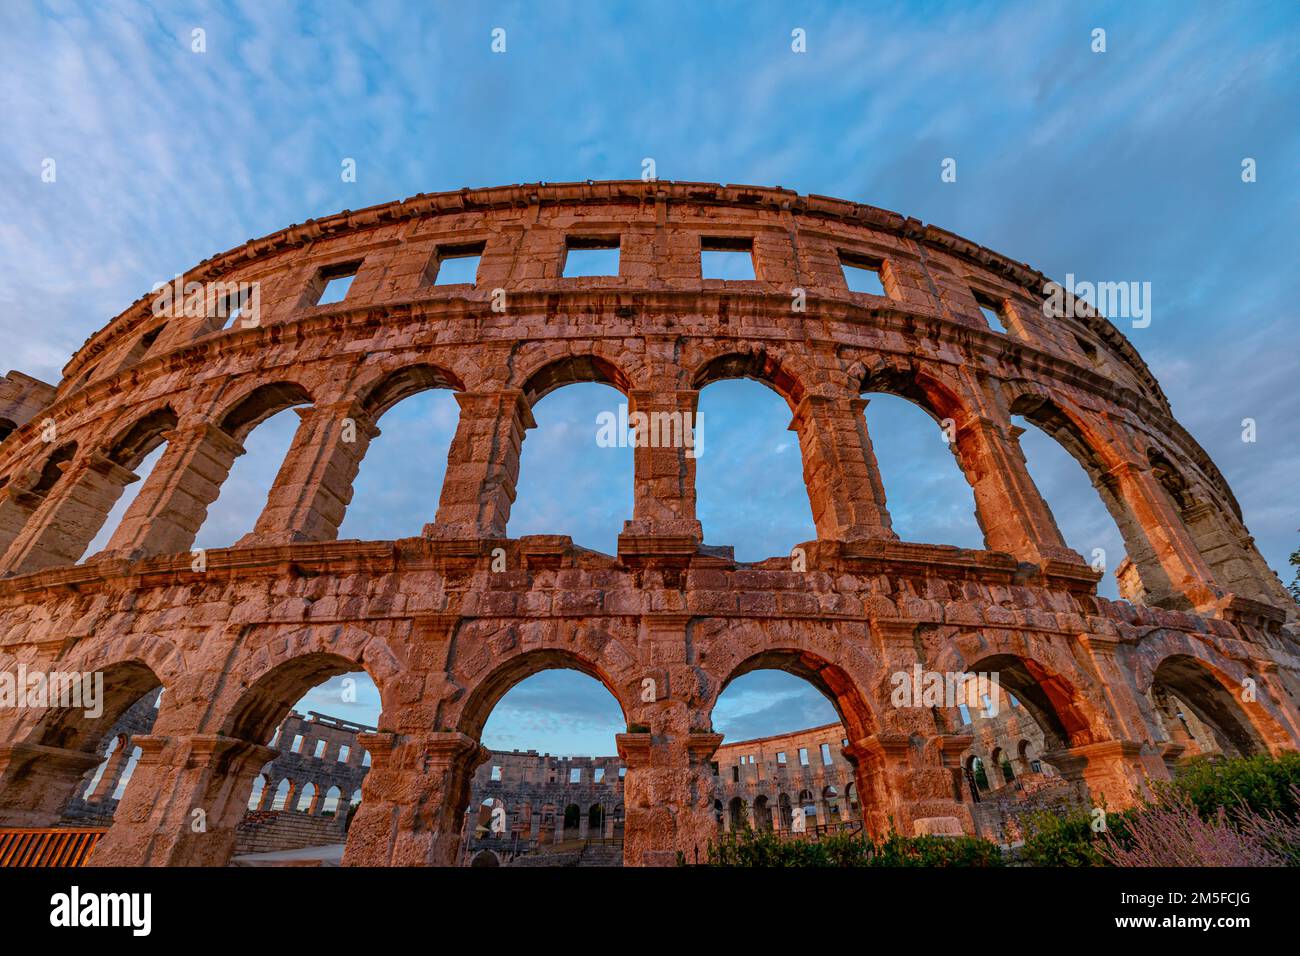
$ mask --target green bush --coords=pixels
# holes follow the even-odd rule
[[[1091,814],[1087,807],[1063,805],[1057,808],[1039,810],[1026,814],[1022,821],[1025,837],[1021,860],[1032,866],[1065,866],[1072,867],[1105,865],[1095,841]]]
[[[721,835],[716,842],[710,841],[706,863],[710,866],[733,867],[864,867],[999,866],[1003,863],[1000,850],[994,843],[974,837],[904,836],[894,833],[878,845],[863,837],[838,834],[825,837],[819,841],[781,839],[772,831],[758,832],[746,828]]]
[[[1219,807],[1226,808],[1230,816],[1239,811],[1248,811],[1258,814],[1275,813],[1288,819],[1300,816],[1300,809],[1293,794],[1293,788],[1300,787],[1300,753],[1288,752],[1276,757],[1263,755],[1227,760],[1196,758],[1180,768],[1173,782],[1159,789],[1185,796],[1204,819],[1216,813]]]

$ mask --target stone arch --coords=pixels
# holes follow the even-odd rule
[[[688,374],[692,389],[700,390],[715,382],[727,379],[750,379],[766,385],[782,397],[793,412],[809,392],[811,376],[801,368],[797,360],[764,348],[740,350],[731,345],[702,358]]]
[[[1243,683],[1188,648],[1172,648],[1138,675],[1138,689],[1156,709],[1156,720],[1169,732],[1168,720],[1163,719],[1155,697],[1163,692],[1172,694],[1211,732],[1222,752],[1229,756],[1247,756],[1270,752],[1269,740],[1287,740],[1288,736],[1277,720],[1257,701],[1242,700]],[[1172,733],[1176,743],[1188,743]]]
[[[472,858],[470,864],[471,867],[497,867],[502,865],[497,854],[490,850],[484,849],[477,852]]]
[[[465,387],[453,372],[434,364],[421,362],[382,372],[361,385],[357,392],[357,403],[363,412],[373,421],[377,421],[391,408],[407,398],[426,390],[442,388],[460,391]]]
[[[580,382],[594,382],[609,385],[626,395],[635,387],[632,376],[618,363],[593,351],[588,353],[582,353],[546,360],[536,367],[523,372],[521,390],[528,406],[535,406],[540,399],[563,386]]]
[[[323,642],[309,634],[277,643],[294,648],[295,653],[282,653],[279,659],[260,670],[256,677],[222,697],[220,704],[234,697],[233,704],[228,704],[218,722],[219,734],[258,745],[267,742],[301,697],[310,689],[333,677],[359,670],[366,670],[380,689],[382,701],[385,688],[363,658],[364,648],[335,647],[332,651],[319,647]]]
[[[294,381],[281,381],[257,385],[250,389],[239,398],[226,404],[225,410],[217,417],[217,427],[237,441],[242,441],[259,424],[281,411],[294,406],[313,403],[313,397],[304,386]]]
[[[1140,590],[1125,585],[1121,574],[1121,594],[1157,604],[1184,608],[1208,598],[1214,583],[1212,574],[1197,551],[1180,512],[1145,460],[1129,460],[1116,438],[1102,433],[1088,417],[1054,394],[1048,394],[1043,388],[1022,383],[1007,389],[1009,414],[1025,418],[1051,437],[1077,461],[1092,482],[1123,539],[1128,559],[1141,583]]]
[[[29,521],[58,485],[76,458],[79,444],[75,441],[67,441],[56,446],[12,481],[0,495],[0,557],[21,536]]]
[[[89,681],[46,681],[46,694],[58,695],[60,701],[47,700],[48,706],[36,713],[25,729],[14,734],[7,761],[0,765],[0,826],[51,826],[58,823],[67,805],[84,791],[88,776],[106,759],[103,752],[105,739],[120,717],[135,703],[155,692],[162,682],[155,670],[139,659],[129,658],[96,669],[79,667],[67,661],[51,661],[41,671],[64,675],[91,674]],[[90,707],[96,694],[100,700],[98,708]],[[102,689],[94,678],[102,674]],[[87,711],[97,709],[99,713],[93,716]],[[32,672],[39,668],[29,663]]]
[[[833,704],[850,741],[857,741],[876,733],[879,727],[875,712],[862,688],[870,686],[865,676],[865,667],[858,663],[848,665],[836,661],[816,647],[784,642],[774,634],[773,646],[755,650],[738,649],[729,659],[725,656],[710,667],[710,672],[721,676],[714,691],[701,705],[710,714],[721,695],[736,678],[756,670],[767,669],[783,671],[808,682]],[[725,639],[717,650],[725,651],[730,649]]]
[[[458,710],[454,725],[461,733],[476,740],[480,739],[484,724],[503,696],[518,683],[545,670],[571,668],[599,681],[615,699],[626,721],[630,712],[626,701],[635,699],[633,693],[634,687],[639,688],[639,678],[631,673],[628,666],[634,659],[629,656],[627,661],[615,660],[613,653],[592,653],[588,650],[565,647],[544,647],[522,651],[511,656],[484,673],[472,678],[465,676],[468,691],[464,696],[464,703]],[[605,652],[606,644],[599,649]]]
[[[151,451],[166,440],[167,433],[178,426],[178,415],[168,403],[139,415],[119,432],[117,437],[108,443],[105,453],[109,459],[127,469],[134,470]]]
[[[889,394],[907,400],[918,407],[942,426],[946,418],[960,424],[972,413],[972,407],[957,386],[944,380],[939,374],[914,361],[887,360],[875,355],[866,362],[856,362],[849,368],[849,377],[855,382],[857,395],[872,392]]]
[[[1051,747],[1072,747],[1094,743],[1100,738],[1090,718],[1091,706],[1082,697],[1073,683],[1059,672],[1049,668],[1032,655],[1001,652],[992,652],[963,668],[967,672],[977,674],[998,674],[1000,689],[1013,693],[1035,720]]]

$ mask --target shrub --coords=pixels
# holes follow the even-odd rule
[[[1128,867],[1257,867],[1285,865],[1286,858],[1268,846],[1272,835],[1267,829],[1233,826],[1224,807],[1209,815],[1202,815],[1185,796],[1170,796],[1160,805],[1148,806],[1128,820],[1124,840],[1105,833],[1100,841],[1100,854],[1110,865]],[[1262,819],[1246,810],[1246,817],[1257,821]]]
[[[1059,807],[1039,810],[1026,814],[1022,822],[1025,837],[1022,858],[1025,863],[1032,866],[1104,866],[1104,861],[1094,843],[1095,834],[1092,829],[1092,816],[1087,807],[1063,804]]]
[[[1300,786],[1300,753],[1288,752],[1275,757],[1263,755],[1227,760],[1216,760],[1202,757],[1191,760],[1181,768],[1172,783],[1159,788],[1162,794],[1168,793],[1175,802],[1184,796],[1203,817],[1213,816],[1221,806],[1232,812],[1242,809],[1258,814],[1276,813],[1286,818],[1300,817],[1300,799],[1296,794]]]
[[[1003,863],[1000,849],[989,841],[973,837],[916,836],[908,838],[893,832],[883,843],[875,844],[861,836],[832,835],[819,840],[783,839],[770,831],[757,833],[747,827],[720,836],[717,842],[710,841],[706,863],[710,866],[737,867],[860,867],[999,866]]]

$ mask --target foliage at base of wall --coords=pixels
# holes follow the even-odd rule
[[[1228,760],[1195,759],[1182,767],[1173,782],[1157,786],[1154,800],[1122,812],[1105,814],[1105,831],[1094,830],[1094,816],[1088,807],[1066,806],[1027,815],[1025,821],[1026,840],[1019,857],[1024,864],[1037,866],[1300,866],[1300,754],[1289,753],[1274,757],[1264,755]]]
[[[721,836],[717,842],[710,841],[705,865],[723,867],[987,867],[1004,865],[1000,848],[990,841],[974,837],[921,836],[907,837],[893,833],[882,843],[875,843],[861,836],[832,835],[817,841],[782,839],[771,831],[755,832],[747,827]]]

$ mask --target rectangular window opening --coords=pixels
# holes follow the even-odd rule
[[[428,270],[430,284],[437,286],[456,285],[462,284],[475,285],[481,257],[485,248],[485,242],[480,242],[441,246],[437,250]]]
[[[883,261],[865,256],[841,252],[840,259],[843,276],[848,287],[852,292],[869,294],[884,297],[888,295],[883,284]]]
[[[350,747],[347,745],[341,745],[338,754],[337,761],[341,763],[345,763],[350,755]]]
[[[776,757],[778,765],[786,765],[787,761],[786,753],[783,751],[777,753]]]
[[[582,772],[580,768],[572,768],[570,772],[569,783],[577,783],[581,782]]]
[[[833,760],[829,743],[823,743],[820,747],[823,764],[828,765],[832,764]]]
[[[491,781],[500,781],[502,778],[502,767],[498,765],[494,765],[491,769],[490,778]]]
[[[800,765],[803,766],[809,766],[808,752],[806,748],[799,748],[798,752]]]
[[[701,273],[703,279],[716,279],[738,281],[752,281],[756,279],[756,274],[753,257],[753,239],[746,237],[701,237]]]
[[[302,735],[296,735],[293,740],[291,748],[291,752],[296,753],[300,753],[304,739]]]
[[[320,760],[324,755],[327,748],[327,742],[323,740],[318,740],[314,749],[313,757]]]
[[[993,297],[977,291],[972,290],[981,313],[992,330],[1006,335],[1009,330],[1005,310],[1005,304]]]
[[[361,266],[361,261],[355,261],[320,268],[315,285],[320,289],[315,305],[327,305],[343,301],[349,293],[351,285]]]
[[[565,257],[561,275],[566,278],[579,277],[604,277],[619,275],[620,251],[620,241],[618,237],[568,236],[566,240]]]
[[[593,773],[593,782],[598,783],[604,782],[605,770],[602,768],[596,768]]]

